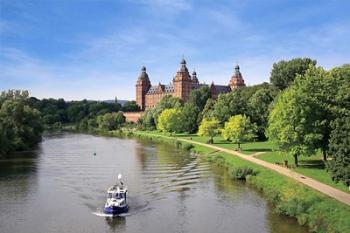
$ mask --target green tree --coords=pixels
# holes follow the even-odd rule
[[[183,128],[183,117],[182,113],[179,109],[171,108],[169,109],[165,109],[160,115],[158,119],[157,126],[158,129],[164,132],[171,132],[169,133],[177,132],[181,132]]]
[[[309,69],[310,65],[313,66],[317,65],[316,64],[316,60],[313,60],[309,58],[297,58],[287,61],[283,60],[273,64],[273,66],[270,77],[270,82],[281,90],[283,90],[288,87],[291,83],[293,83],[297,75],[304,75],[305,71]]]
[[[43,128],[41,119],[40,112],[36,110],[25,104],[25,101],[17,96],[11,96],[13,97],[8,96],[6,100],[2,104],[0,108],[0,153],[5,154],[9,153],[13,151],[26,150],[34,147],[41,139]]]
[[[119,129],[125,121],[125,117],[122,112],[119,112],[115,113],[107,113],[103,115],[98,116],[97,119],[97,124],[100,129],[109,131]]]
[[[278,98],[269,116],[269,125],[267,131],[267,135],[271,141],[275,142],[280,148],[280,149],[290,153],[294,156],[295,164],[298,165],[298,158],[301,154],[308,155],[314,154],[317,149],[317,142],[322,139],[322,134],[319,129],[322,122],[318,121],[318,120],[322,114],[322,109],[319,109],[319,101],[306,90],[306,83],[315,81],[311,78],[305,81],[305,77],[301,77],[296,80],[296,82],[284,91]],[[323,69],[318,69],[318,72],[323,73]],[[317,84],[309,86],[316,88]]]
[[[182,127],[183,131],[187,132],[192,133],[196,132],[198,129],[198,117],[200,113],[200,108],[192,103],[188,102],[183,105],[185,106],[180,109],[181,111],[183,116],[183,120],[180,124],[184,127]]]
[[[194,106],[195,106],[201,111],[203,110],[207,101],[211,96],[210,90],[208,86],[203,86],[199,88],[192,91],[191,91],[188,102]]]
[[[150,108],[146,110],[140,119],[139,124],[141,125],[142,129],[153,130],[156,128],[155,112],[155,108]]]
[[[329,146],[331,155],[332,155],[333,159],[327,162],[327,168],[331,173],[332,179],[337,182],[342,181],[345,185],[350,186],[350,116],[345,116],[335,120],[332,124],[333,128],[334,128],[331,133]]]
[[[201,123],[199,127],[198,134],[200,136],[210,137],[210,139],[208,142],[208,143],[212,143],[214,142],[213,139],[219,132],[219,121],[215,119],[210,119],[204,118]]]
[[[140,111],[140,107],[137,105],[136,101],[129,101],[125,102],[122,108],[123,111],[126,112],[136,112]]]
[[[242,90],[238,89],[226,94],[220,94],[214,106],[213,111],[213,116],[222,124],[228,120],[231,116],[246,113],[247,109],[247,101],[243,98],[241,94]]]
[[[222,135],[225,139],[230,141],[238,145],[238,150],[240,150],[241,149],[240,144],[246,142],[253,140],[256,136],[256,125],[250,122],[249,118],[244,115],[235,115],[237,116],[232,116],[225,124],[224,128],[222,131]]]
[[[158,118],[162,112],[163,110],[173,108],[180,108],[183,106],[183,102],[180,98],[171,96],[170,95],[166,95],[159,101],[155,107],[154,113],[153,115],[156,123],[157,125]]]
[[[265,139],[265,131],[267,127],[269,111],[270,104],[271,104],[275,96],[272,96],[275,94],[268,88],[264,88],[256,91],[251,97],[248,102],[248,115],[249,115],[252,122],[256,123],[257,127],[257,134],[260,140],[261,139]]]

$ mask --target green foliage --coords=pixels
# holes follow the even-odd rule
[[[245,113],[247,109],[247,102],[243,97],[241,94],[242,90],[240,88],[229,93],[219,95],[217,100],[213,108],[213,116],[222,124],[228,120],[231,116]]]
[[[275,93],[269,85],[268,87],[259,89],[249,98],[248,103],[248,113],[252,122],[256,123],[257,127],[257,132],[259,139],[264,140],[265,138],[265,129],[267,128],[268,122],[268,117],[270,109],[269,109],[271,104],[275,97],[276,93],[276,91]]]
[[[331,134],[330,141],[330,152],[333,158],[334,159],[327,163],[327,169],[331,172],[333,180],[337,182],[342,181],[345,185],[350,186],[350,116],[345,116],[347,117],[342,117],[335,120],[332,125],[334,129]]]
[[[320,115],[316,112],[318,104],[317,100],[308,94],[309,94],[305,88],[306,81],[300,78],[296,83],[287,89],[278,97],[273,109],[270,113],[269,120],[269,126],[267,132],[267,137],[278,145],[280,149],[291,153],[295,158],[295,164],[298,165],[298,161],[297,159],[299,155],[304,154],[309,155],[315,153],[316,149],[315,144],[316,141],[321,139],[322,135],[315,131],[315,125],[316,116]],[[320,69],[321,70],[316,71],[321,73],[324,71]]]
[[[193,106],[195,106],[201,111],[203,110],[207,102],[207,101],[211,96],[210,90],[208,86],[204,86],[197,89],[193,90],[190,94],[188,102]]]
[[[183,118],[184,118],[182,113],[180,110],[172,108],[168,109],[165,109],[160,115],[158,119],[157,128],[158,129],[164,132],[181,132],[183,127],[182,128]]]
[[[206,103],[202,112],[201,111],[201,116],[202,118],[206,118],[209,119],[214,118],[214,113],[213,115],[214,109],[214,108],[216,101],[213,99],[208,99]]]
[[[122,108],[123,111],[126,112],[136,112],[140,111],[140,107],[137,105],[136,101],[129,101],[125,102]]]
[[[230,175],[233,179],[244,180],[248,177],[246,176],[254,176],[258,174],[258,171],[252,168],[246,166],[240,167],[241,166],[237,167],[232,167],[230,170]]]
[[[296,58],[289,61],[285,61],[283,60],[273,64],[273,67],[271,72],[270,81],[271,83],[281,90],[283,90],[293,83],[297,75],[304,75],[305,71],[309,69],[310,65],[315,67],[316,63],[316,60],[313,60],[309,58]]]
[[[25,102],[28,97],[28,92],[24,91],[16,91],[10,90],[10,91],[2,93],[0,99],[0,155],[5,155],[14,151],[25,150],[33,148],[41,139],[43,129],[42,120],[41,122],[40,112],[35,109],[33,109],[29,106]]]
[[[198,129],[198,119],[200,112],[200,111],[199,107],[190,102],[188,102],[183,105],[185,106],[181,108],[181,112],[183,117],[182,122],[179,122],[181,125],[182,130],[186,132],[193,133],[197,131]]]
[[[249,119],[249,118],[244,115],[235,115],[237,116],[232,116],[225,124],[224,128],[222,131],[222,135],[225,139],[233,142],[237,144],[238,145],[238,149],[240,149],[240,145],[241,143],[250,141],[254,139],[256,135],[255,133],[256,131],[256,125],[251,123]]]
[[[215,137],[219,132],[219,121],[215,119],[208,119],[204,118],[201,123],[199,127],[198,134],[200,136],[210,137],[211,141],[209,142],[213,142],[213,137]]]
[[[140,129],[147,130],[152,130],[156,129],[156,121],[155,117],[156,113],[155,108],[150,108],[146,110],[140,119],[139,126],[140,124],[142,128]]]
[[[115,113],[107,113],[103,115],[98,116],[97,119],[97,124],[99,129],[107,131],[115,130],[120,128],[123,123],[125,123],[125,117],[122,112],[119,112]]]

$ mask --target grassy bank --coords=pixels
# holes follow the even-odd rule
[[[207,157],[211,161],[227,169],[232,173],[241,167],[250,168],[257,172],[257,175],[247,176],[247,183],[261,190],[269,201],[274,204],[278,213],[296,218],[300,224],[308,227],[310,231],[323,233],[350,232],[350,207],[307,187],[295,181],[255,164],[237,157],[202,146],[188,143],[180,142],[169,135],[163,134],[156,132],[139,132],[137,131],[132,133],[134,137],[145,138],[159,142],[164,142],[178,146],[201,154]],[[254,144],[246,148],[251,151],[265,146],[262,144]],[[192,140],[205,140],[205,138],[196,137],[192,135]],[[224,147],[232,149],[232,144],[220,144]],[[177,135],[175,136],[190,137],[189,135]],[[214,140],[215,143],[221,142],[218,140]]]
[[[331,186],[345,192],[350,192],[347,186],[340,182],[338,183],[333,182],[329,173],[325,169],[322,155],[310,156],[299,156],[299,167],[294,167],[294,159],[291,155],[278,151],[276,146],[270,142],[267,141],[263,142],[257,142],[245,143],[241,145],[242,149],[240,152],[247,155],[252,155],[258,152],[263,152],[263,154],[260,154],[257,158],[274,164],[278,163],[283,165],[286,159],[289,165],[291,165],[293,170],[299,173],[312,178],[318,181]],[[216,136],[218,137],[214,137],[214,145],[222,148],[234,150],[237,149],[237,145],[231,143],[225,140],[220,136]],[[177,134],[173,135],[179,138],[190,139],[197,142],[206,143],[209,138],[205,137],[200,137],[194,134]],[[155,131],[147,131],[146,134],[157,135],[161,135],[168,136],[170,135],[162,133]]]

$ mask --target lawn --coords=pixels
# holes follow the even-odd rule
[[[350,192],[348,188],[344,184],[340,183],[334,183],[331,178],[329,173],[325,170],[323,161],[321,155],[317,155],[315,156],[309,156],[311,157],[301,156],[299,159],[299,167],[292,169],[295,171],[304,175],[312,178],[318,181],[326,184],[346,192]],[[259,155],[257,158],[272,163],[281,163],[283,164],[285,160],[288,160],[288,164],[294,164],[294,158],[283,153],[278,151],[274,151]]]
[[[250,155],[255,153],[258,152],[270,152],[274,150],[275,146],[270,142],[253,142],[249,143],[245,143],[241,144],[241,152],[244,154]],[[214,136],[214,145],[217,146],[228,149],[235,150],[238,148],[237,145],[230,142],[224,139],[224,138],[220,136],[216,136],[215,138]],[[195,134],[177,134],[174,136],[187,139],[191,139],[198,142],[205,143],[209,140],[209,137],[201,137]]]

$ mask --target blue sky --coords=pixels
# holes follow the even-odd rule
[[[350,2],[345,0],[312,1],[308,0],[278,0],[274,1],[260,0],[203,1],[181,0],[126,0],[122,1],[92,0],[0,0],[0,90],[11,89],[28,89],[33,96],[40,98],[90,99],[112,99],[116,96],[120,99],[135,99],[135,83],[142,65],[146,65],[152,84],[169,83],[175,73],[183,54],[186,58],[189,69],[196,69],[199,80],[206,83],[227,84],[233,72],[234,65],[238,62],[247,85],[257,84],[268,80],[272,65],[276,61],[298,57],[310,57],[317,60],[319,64],[327,69],[350,62]]]

